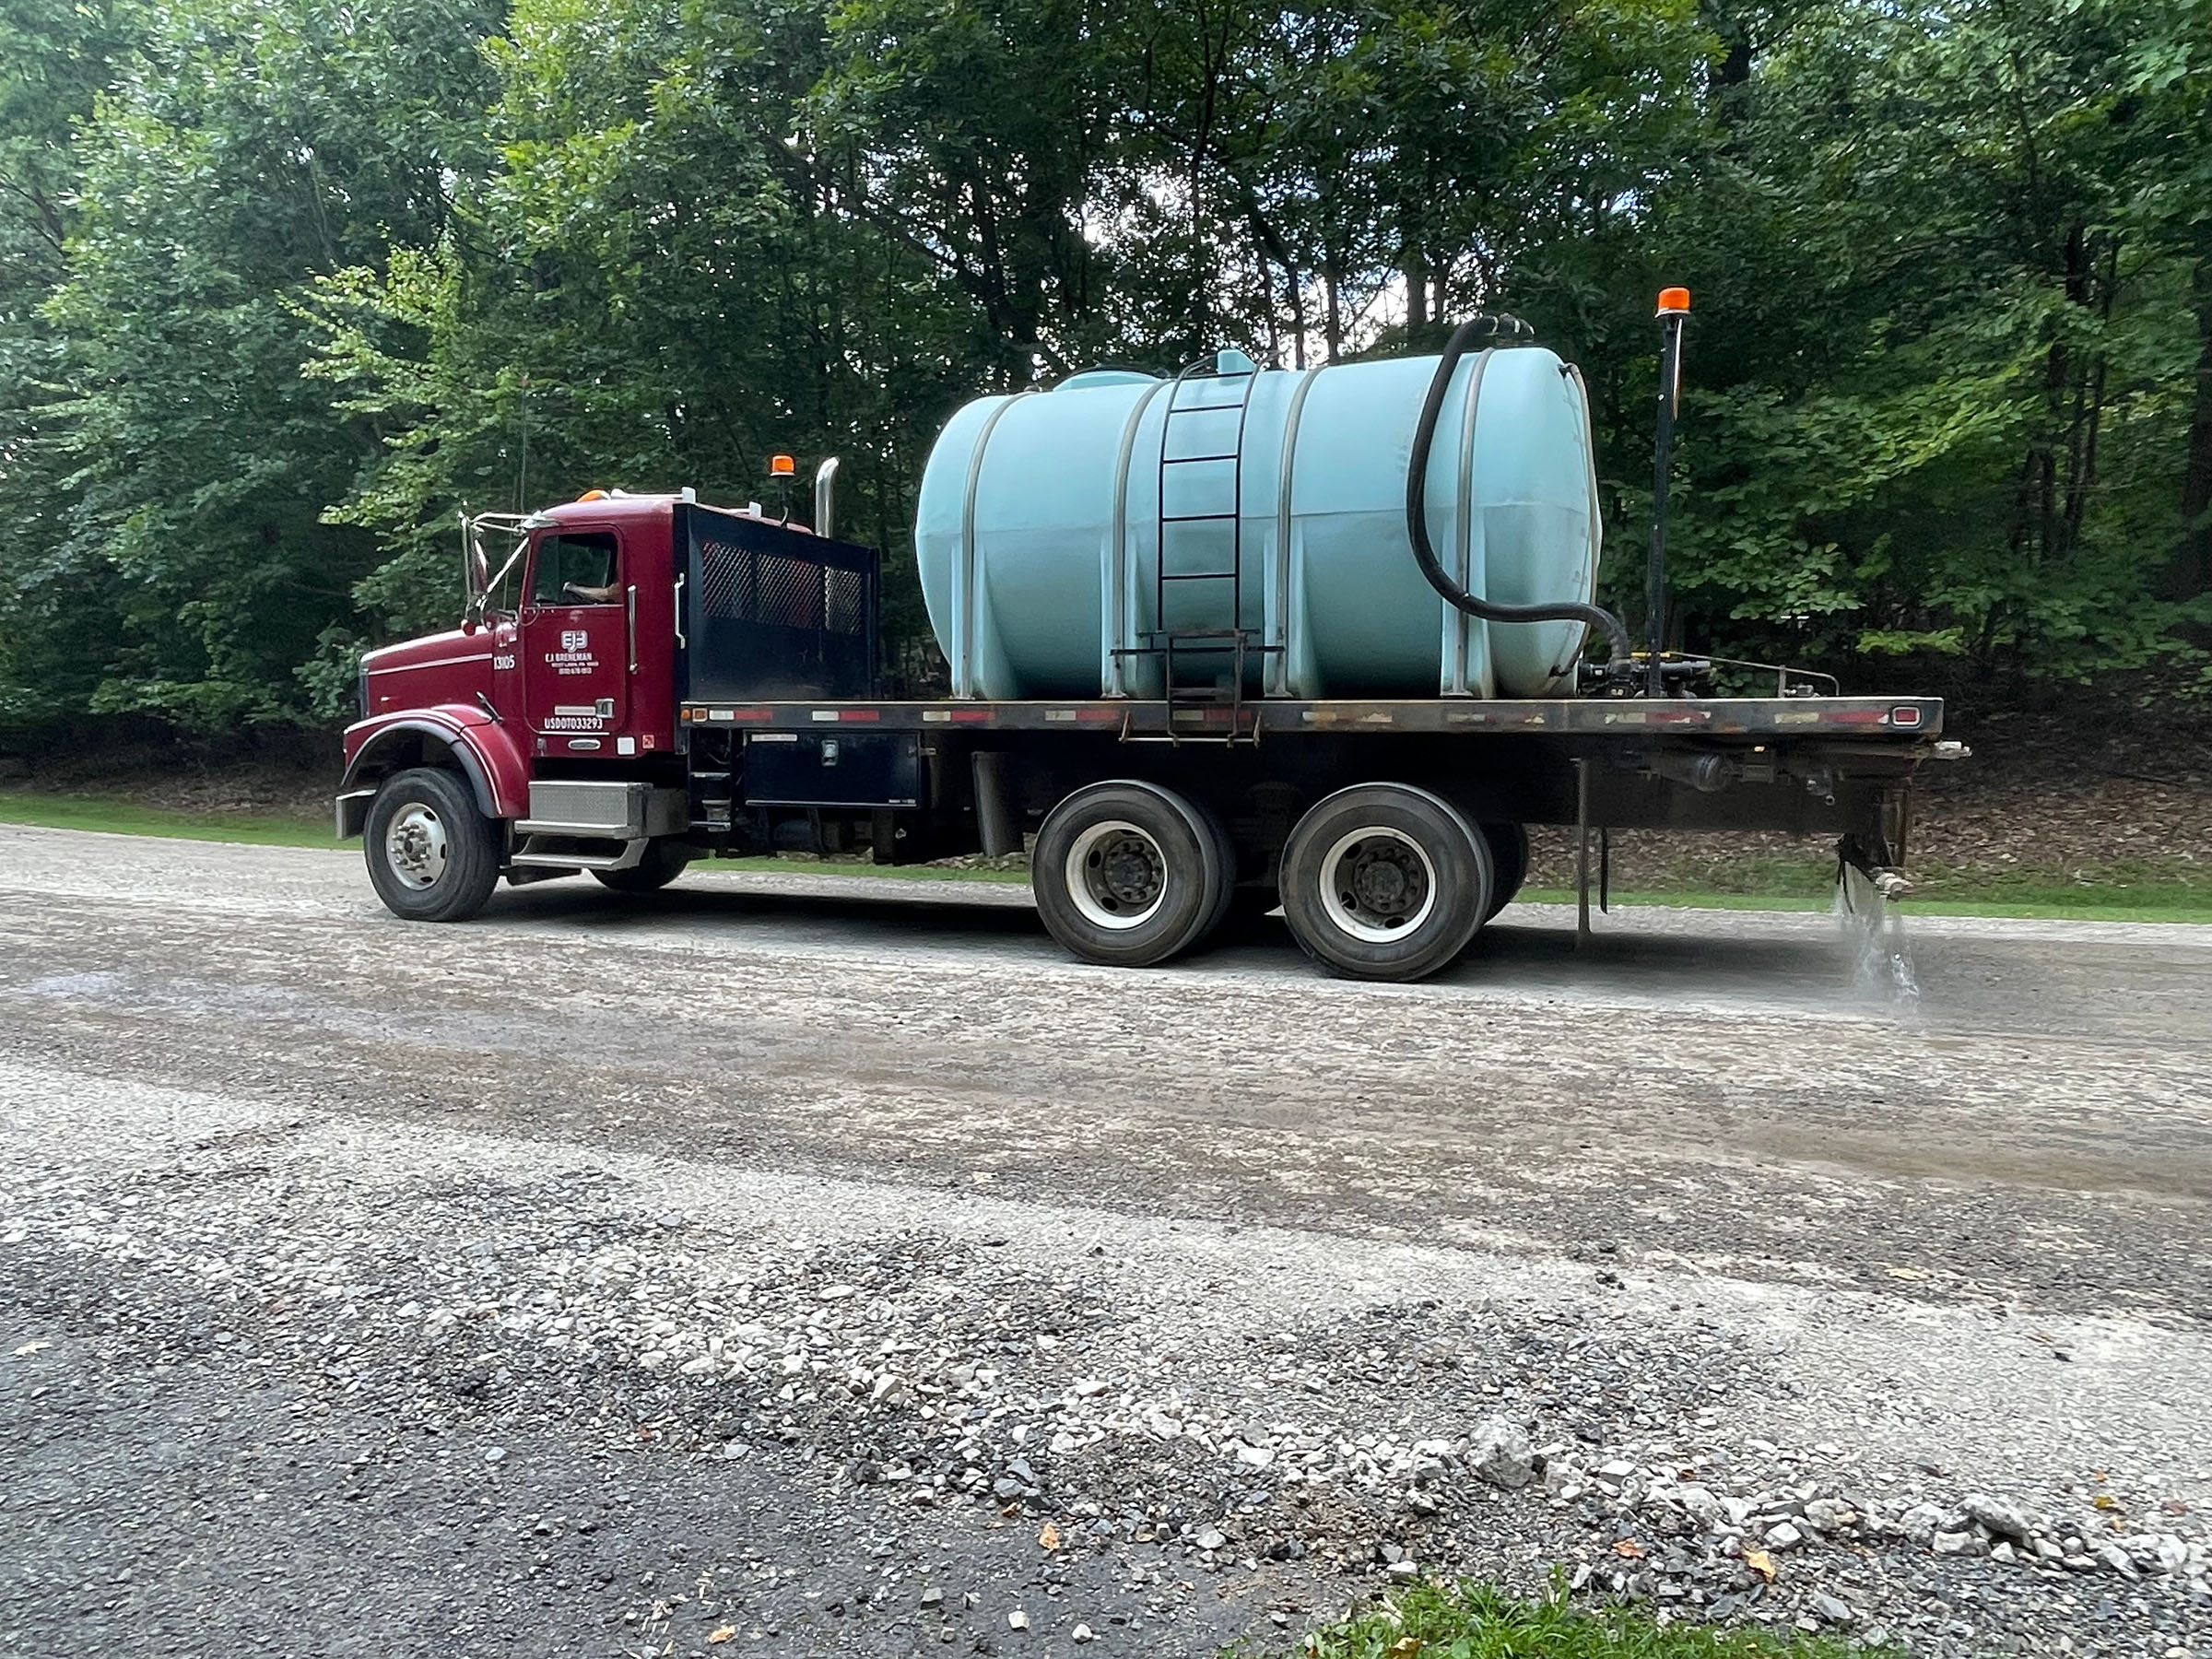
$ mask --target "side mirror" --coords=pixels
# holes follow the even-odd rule
[[[472,631],[481,623],[491,584],[489,563],[479,535],[470,523],[465,510],[460,515],[463,536],[463,569],[465,606],[462,625],[464,631]]]

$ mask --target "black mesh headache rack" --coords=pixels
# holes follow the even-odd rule
[[[677,507],[676,535],[682,558],[677,677],[682,700],[695,702],[747,698],[868,700],[877,694],[878,554],[874,550],[742,515],[687,502]]]

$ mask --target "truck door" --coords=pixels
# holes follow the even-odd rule
[[[618,749],[615,735],[625,724],[630,626],[621,540],[615,530],[564,527],[542,534],[534,551],[530,581],[519,620],[521,669],[527,724],[538,736],[541,754],[612,755]]]

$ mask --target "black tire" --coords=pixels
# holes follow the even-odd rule
[[[364,853],[371,883],[387,908],[405,920],[459,923],[478,914],[491,893],[500,876],[500,837],[497,825],[479,812],[467,781],[456,772],[436,768],[417,768],[396,774],[383,782],[371,806],[364,830]]]
[[[1524,886],[1529,867],[1531,852],[1529,836],[1524,825],[1509,822],[1485,822],[1479,828],[1488,844],[1493,870],[1490,903],[1484,919],[1485,925],[1511,903]]]
[[[592,876],[606,888],[619,892],[635,894],[657,891],[675,880],[688,866],[693,856],[692,847],[677,839],[665,837],[652,840],[639,864],[625,870],[592,870]]]
[[[1408,785],[1382,783],[1351,787],[1324,799],[1299,819],[1284,847],[1280,887],[1286,920],[1303,948],[1331,971],[1348,978],[1405,982],[1422,978],[1445,967],[1464,950],[1487,916],[1493,883],[1489,843],[1455,807],[1432,794]]]
[[[1196,813],[1214,840],[1219,868],[1219,890],[1209,919],[1193,942],[1194,946],[1206,942],[1219,934],[1235,912],[1239,865],[1236,845],[1219,817],[1203,803],[1184,801],[1183,805]]]
[[[1089,785],[1065,798],[1045,818],[1032,853],[1031,881],[1041,916],[1055,940],[1079,959],[1106,965],[1141,967],[1162,963],[1194,946],[1219,923],[1230,878],[1223,858],[1224,839],[1211,814],[1171,791],[1147,782],[1124,780]]]

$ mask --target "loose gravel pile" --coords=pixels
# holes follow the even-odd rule
[[[2026,1494],[1965,1488],[1935,1456],[1900,1470],[1832,1442],[1788,1446],[1739,1432],[1746,1406],[1802,1391],[1787,1356],[1722,1317],[1603,1310],[1613,1265],[1595,1270],[1593,1300],[1403,1298],[1295,1319],[1269,1280],[1269,1241],[1256,1237],[1247,1283],[1220,1278],[1220,1252],[1085,1241],[1079,1216],[1017,1216],[1020,1237],[911,1227],[813,1238],[712,1210],[654,1209],[633,1180],[589,1167],[506,1180],[409,1170],[419,1154],[351,1124],[300,1123],[215,1140],[136,1171],[9,1179],[0,1235],[12,1276],[116,1368],[149,1376],[187,1362],[266,1382],[310,1413],[373,1401],[390,1442],[468,1442],[496,1466],[509,1437],[555,1430],[677,1460],[749,1461],[813,1487],[823,1502],[950,1530],[1018,1524],[1043,1562],[1111,1557],[1124,1590],[1147,1595],[1155,1626],[1177,1606],[1178,1589],[1285,1571],[1325,1606],[1423,1575],[1474,1573],[1535,1590],[1558,1571],[1581,1594],[1639,1600],[1674,1616],[1839,1631],[1939,1654],[1989,1651],[2188,1653],[2212,1626],[2212,1574],[2201,1526],[2183,1503],[2095,1483]],[[981,1630],[992,1618],[919,1565],[872,1590]],[[1085,1641],[1142,1634],[1073,1606]],[[1291,1629],[1294,1594],[1261,1628]]]

